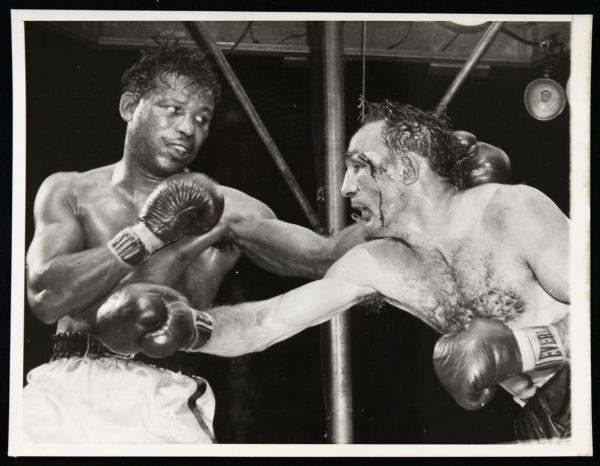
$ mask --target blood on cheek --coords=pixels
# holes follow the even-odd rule
[[[383,227],[385,222],[385,217],[383,209],[383,201],[382,190],[376,178],[383,173],[383,169],[381,166],[377,166],[369,160],[366,164],[370,171],[363,170],[358,176],[359,181],[362,177],[364,180],[364,184],[370,185],[371,187],[368,191],[377,196],[377,206],[379,213],[379,217],[380,227]]]

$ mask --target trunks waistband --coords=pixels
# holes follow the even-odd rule
[[[175,353],[170,356],[158,359],[149,357],[141,353],[130,356],[121,355],[112,351],[92,335],[82,332],[66,332],[64,333],[58,333],[52,336],[52,352],[51,361],[63,358],[76,357],[84,357],[93,359],[104,358],[113,358],[134,361],[164,369],[191,377],[198,377],[197,370],[198,361],[194,362],[190,360],[189,355],[181,353]]]

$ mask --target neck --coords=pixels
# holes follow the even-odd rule
[[[455,187],[443,179],[434,175],[438,179],[427,182],[428,180],[420,180],[406,195],[401,212],[390,222],[390,226],[394,231],[394,235],[402,239],[412,246],[421,247],[435,247],[440,242],[448,238],[444,232],[448,231],[452,219],[451,208],[452,202],[457,191]]]
[[[166,178],[153,173],[125,153],[122,159],[116,164],[112,179],[112,183],[120,186],[130,192],[149,193]]]

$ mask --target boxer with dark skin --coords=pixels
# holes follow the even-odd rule
[[[200,195],[224,203],[223,219],[231,216],[275,218],[272,211],[262,203],[235,189],[215,186],[208,179],[195,177],[187,170],[207,137],[219,91],[216,75],[205,56],[173,43],[149,50],[123,77],[124,91],[119,102],[119,111],[127,126],[122,159],[116,163],[81,173],[57,173],[45,179],[36,197],[34,210],[35,235],[27,253],[27,290],[30,308],[37,317],[47,324],[56,324],[58,336],[96,334],[96,311],[110,294],[127,283],[143,282],[170,286],[182,293],[197,309],[210,307],[222,281],[241,255],[239,249],[222,241],[223,227],[211,228],[219,219],[220,211],[209,202],[209,224],[200,234],[182,235],[174,242],[156,247],[144,262],[128,263],[114,245],[121,232],[138,221],[138,216],[145,206],[155,218],[167,221],[167,214],[147,203],[150,194],[161,188],[168,177],[179,174],[196,188]],[[102,428],[102,421],[83,420],[92,426],[88,437],[78,425],[56,426],[52,417],[70,418],[66,408],[54,416],[39,407],[40,400],[51,400],[60,405],[74,404],[67,398],[75,396],[64,393],[52,400],[52,387],[43,386],[43,379],[49,380],[47,374],[35,376],[35,369],[29,376],[25,405],[33,412],[26,417],[28,439],[33,442],[126,441],[187,442],[203,441],[212,436],[212,427],[201,429],[195,421],[189,421],[190,429],[174,439],[156,432],[144,436],[144,429],[132,425],[130,429]],[[86,387],[72,387],[81,397],[90,396]],[[176,192],[162,192],[163,197],[177,199]],[[204,421],[211,423],[212,413]],[[49,418],[41,422],[40,415]]]
[[[525,406],[520,438],[539,438],[569,435],[570,416],[562,368],[568,367],[569,348],[568,339],[569,294],[568,265],[569,219],[542,193],[528,186],[491,183],[461,190],[458,139],[437,116],[406,106],[385,102],[374,107],[367,123],[352,137],[346,157],[347,169],[341,193],[350,199],[359,225],[347,231],[350,241],[370,240],[354,247],[330,267],[323,278],[269,300],[214,308],[209,311],[213,324],[211,337],[195,342],[190,350],[231,357],[264,349],[311,326],[317,325],[365,300],[380,299],[419,318],[442,335],[434,350],[434,366],[442,384],[462,407],[476,410],[488,403],[499,383]],[[98,313],[103,319],[114,320],[121,305],[116,299]],[[301,229],[278,224],[287,241],[294,238],[293,232],[304,234]],[[267,252],[266,242],[254,251],[267,262],[278,263]],[[122,300],[131,300],[140,290],[123,290]],[[540,413],[555,424],[546,428],[537,417]],[[131,307],[129,315],[134,321],[140,310]],[[312,273],[308,267],[303,274],[318,273],[317,266]],[[251,249],[251,243],[247,241],[244,249]]]

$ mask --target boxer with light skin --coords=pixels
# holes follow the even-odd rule
[[[350,199],[359,226],[350,230],[351,241],[371,240],[357,245],[331,266],[323,278],[269,300],[210,309],[213,326],[211,337],[196,340],[189,350],[231,357],[264,349],[311,326],[317,325],[365,300],[380,299],[424,321],[442,335],[434,351],[434,365],[440,381],[461,406],[475,410],[487,404],[499,383],[521,404],[527,403],[517,424],[518,439],[569,436],[570,416],[565,372],[568,368],[568,326],[569,304],[568,259],[569,221],[553,202],[531,187],[490,183],[463,190],[462,186],[459,142],[438,117],[411,107],[386,102],[374,106],[366,124],[353,136],[348,149],[342,194]],[[118,306],[115,301],[99,311],[99,319],[111,318]]]
[[[223,280],[241,255],[239,248],[223,243],[223,227],[213,228],[221,218],[231,216],[275,218],[266,205],[235,189],[219,186],[203,175],[187,171],[207,137],[219,91],[218,79],[206,56],[172,42],[145,51],[141,59],[123,75],[119,111],[127,126],[122,158],[118,162],[82,173],[56,173],[47,178],[39,189],[34,205],[35,233],[27,254],[27,289],[30,308],[41,321],[57,326],[52,361],[29,372],[24,394],[24,441],[34,443],[154,442],[163,443],[212,442],[213,394],[203,378],[179,374],[179,366],[158,369],[159,362],[130,360],[114,354],[89,335],[97,334],[96,315],[99,306],[116,290],[130,283],[142,282],[172,287],[189,304],[200,310],[211,305]]]

